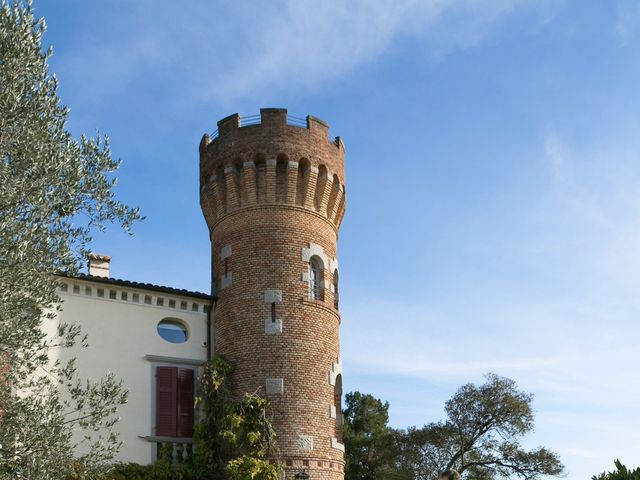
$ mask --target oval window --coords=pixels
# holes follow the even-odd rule
[[[183,343],[187,341],[188,337],[188,331],[186,325],[178,319],[167,318],[160,321],[157,326],[158,334],[165,340],[172,343]]]

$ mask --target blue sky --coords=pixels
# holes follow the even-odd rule
[[[198,143],[203,133],[214,130],[217,120],[231,113],[256,114],[260,107],[285,107],[298,117],[310,113],[326,120],[347,145],[347,212],[340,235],[342,342],[346,389],[370,392],[389,401],[393,426],[419,425],[443,417],[443,404],[461,384],[491,372],[509,376],[535,395],[536,431],[526,442],[529,446],[544,445],[560,452],[570,479],[580,479],[610,468],[615,457],[637,467],[640,444],[639,292],[640,288],[640,5],[636,2],[490,0],[201,2],[138,1],[38,1],[35,6],[50,26],[44,42],[54,46],[53,69],[61,81],[60,96],[71,108],[70,128],[76,133],[99,130],[110,135],[114,154],[124,160],[117,194],[130,204],[139,205],[147,218],[130,238],[114,229],[96,238],[95,250],[113,256],[112,271],[117,277],[208,291],[209,236],[198,205]]]

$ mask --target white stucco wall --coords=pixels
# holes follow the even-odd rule
[[[120,420],[118,427],[123,446],[117,460],[125,462],[149,463],[154,460],[155,444],[142,438],[155,435],[155,365],[193,365],[196,370],[198,365],[206,360],[206,309],[209,300],[155,291],[103,284],[89,280],[71,279],[61,279],[68,286],[60,294],[64,307],[56,321],[45,321],[45,329],[50,335],[55,332],[58,321],[77,322],[88,336],[89,347],[58,350],[61,359],[76,357],[80,377],[97,379],[109,371],[115,373],[129,391],[129,402],[119,409]],[[179,344],[169,343],[159,336],[156,329],[158,322],[167,317],[179,319],[187,325],[189,336],[187,342]],[[98,288],[105,290],[103,299],[97,296]],[[110,290],[116,291],[116,299],[109,299]],[[145,296],[151,296],[151,305],[145,303]],[[156,305],[159,296],[163,300],[164,306]],[[193,303],[197,304],[198,312],[192,311]],[[126,300],[122,300],[122,292],[126,292]],[[139,302],[134,302],[134,292]],[[186,301],[186,309],[181,308]]]

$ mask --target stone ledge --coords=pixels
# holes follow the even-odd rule
[[[296,446],[298,451],[305,452],[310,452],[314,450],[314,440],[313,436],[309,435],[297,434]]]
[[[205,360],[195,359],[176,357],[156,355],[150,354],[146,354],[144,358],[149,361],[152,362],[162,363],[179,364],[196,366],[200,366],[207,362]]]
[[[267,378],[265,382],[265,389],[267,394],[284,394],[284,383],[282,378]]]
[[[282,290],[272,289],[268,290],[264,290],[264,303],[269,303],[269,304],[273,303],[280,304],[284,301],[283,300]]]
[[[179,437],[174,437],[158,436],[148,435],[146,436],[140,435],[137,437],[146,441],[156,443],[172,443],[189,444],[193,444],[194,442],[193,438]]]
[[[232,254],[232,246],[233,245],[229,244],[220,249],[220,259],[223,260],[231,256]]]
[[[323,249],[320,245],[310,242],[308,247],[303,247],[301,251],[301,259],[306,262],[309,262],[312,257],[315,256],[319,257],[323,263],[322,268],[326,270],[329,266],[329,257],[325,253]]]
[[[282,324],[282,320],[278,319],[274,321],[269,318],[265,320],[265,333],[268,335],[277,335],[282,334],[283,328]]]
[[[232,283],[233,276],[231,271],[225,275],[220,277],[220,288],[221,290],[229,287]]]
[[[329,384],[333,386],[335,386],[338,375],[342,375],[343,371],[342,366],[340,359],[338,359],[338,361],[333,363],[332,366],[331,370],[329,373]]]
[[[309,299],[304,297],[300,297],[300,302],[302,305],[320,309],[329,313],[333,315],[340,324],[341,320],[339,313],[336,309],[326,305],[326,301]]]
[[[340,443],[335,437],[332,437],[331,440],[331,448],[333,448],[341,451],[344,452],[345,450],[344,444]]]
[[[222,213],[217,219],[210,229],[212,231],[218,227],[220,223],[236,214],[252,210],[267,209],[277,209],[294,210],[312,215],[330,225],[336,234],[338,233],[338,226],[325,215],[312,209],[307,208],[302,206],[283,203],[258,203],[260,204],[242,205],[229,212]]]

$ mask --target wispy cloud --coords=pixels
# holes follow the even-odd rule
[[[547,217],[549,222],[555,222],[555,230],[576,247],[566,253],[588,265],[601,281],[612,282],[624,296],[636,291],[640,282],[640,220],[640,193],[637,186],[640,181],[640,144],[633,135],[628,136],[623,133],[604,145],[592,142],[582,146],[569,146],[554,134],[548,134],[546,141],[546,151],[553,181],[554,196],[549,198],[545,210],[555,210],[554,215]],[[633,296],[626,300],[637,307]]]
[[[539,431],[531,440],[557,448],[569,463],[580,466],[581,473],[601,471],[610,465],[604,462],[617,457],[633,464],[640,425],[634,415],[640,400],[640,371],[633,359],[637,357],[640,277],[640,154],[634,128],[621,124],[600,138],[588,138],[550,130],[541,141],[539,163],[546,176],[540,179],[528,202],[514,202],[515,213],[507,218],[486,216],[484,229],[473,232],[476,258],[494,258],[493,270],[476,272],[472,266],[461,265],[445,279],[440,291],[453,292],[443,298],[424,293],[423,298],[370,300],[368,292],[350,292],[356,301],[345,299],[345,366],[354,376],[379,375],[410,379],[429,395],[414,392],[418,399],[410,407],[431,413],[443,399],[466,381],[482,381],[482,374],[491,371],[516,379],[523,389],[534,392]],[[467,243],[452,239],[454,249],[464,249]],[[403,252],[418,259],[420,251]],[[493,232],[501,232],[497,241]]]
[[[337,78],[384,53],[397,38],[410,36],[427,39],[425,48],[441,55],[453,49],[471,46],[481,40],[498,20],[515,9],[520,2],[451,0],[405,1],[384,0],[373,3],[362,0],[348,2],[333,1],[325,2],[308,2],[290,1],[282,3],[281,8],[268,22],[262,22],[261,27],[253,32],[252,40],[230,71],[224,74],[212,93],[217,97],[235,97],[261,88],[311,87]]]
[[[61,52],[66,70],[76,72],[77,82],[105,94],[137,80],[141,76],[163,74],[155,81],[178,80],[180,100],[207,101],[226,104],[273,95],[284,91],[312,89],[338,79],[382,55],[400,38],[411,38],[424,43],[425,56],[440,57],[454,50],[474,46],[498,27],[499,22],[520,8],[537,3],[527,0],[381,0],[373,3],[364,0],[315,2],[311,1],[284,0],[273,3],[245,3],[216,8],[208,2],[195,2],[188,10],[175,3],[137,2],[124,6],[120,12],[121,23],[111,29],[104,29],[108,38],[100,37],[96,28],[80,34],[79,48],[73,52]]]
[[[597,371],[605,377],[607,369],[617,372],[604,381],[620,382],[622,375],[639,375],[623,360],[633,353],[635,339],[640,333],[636,318],[640,309],[637,292],[640,284],[640,197],[637,186],[640,182],[640,145],[629,136],[626,141],[583,145],[566,140],[559,134],[548,133],[543,141],[541,162],[548,171],[548,181],[537,186],[535,201],[525,202],[528,206],[514,217],[526,219],[526,229],[487,224],[484,231],[475,231],[474,242],[486,247],[475,253],[479,258],[495,258],[495,271],[478,273],[464,268],[446,280],[451,293],[447,298],[431,298],[426,292],[423,300],[406,301],[378,300],[373,304],[368,300],[368,292],[354,292],[362,299],[349,306],[351,315],[366,328],[366,334],[355,337],[359,343],[370,341],[368,348],[346,349],[355,365],[423,377],[444,376],[475,377],[491,369],[512,374],[559,371],[585,372],[584,380]],[[484,240],[495,231],[501,232],[501,242]],[[505,223],[512,218],[497,217],[491,221]],[[639,387],[631,395],[640,400]],[[404,253],[419,258],[420,251]],[[383,358],[377,355],[383,348],[387,353]],[[507,299],[501,294],[506,291],[512,293]],[[502,254],[509,251],[507,264]],[[466,248],[461,242],[453,248]]]

